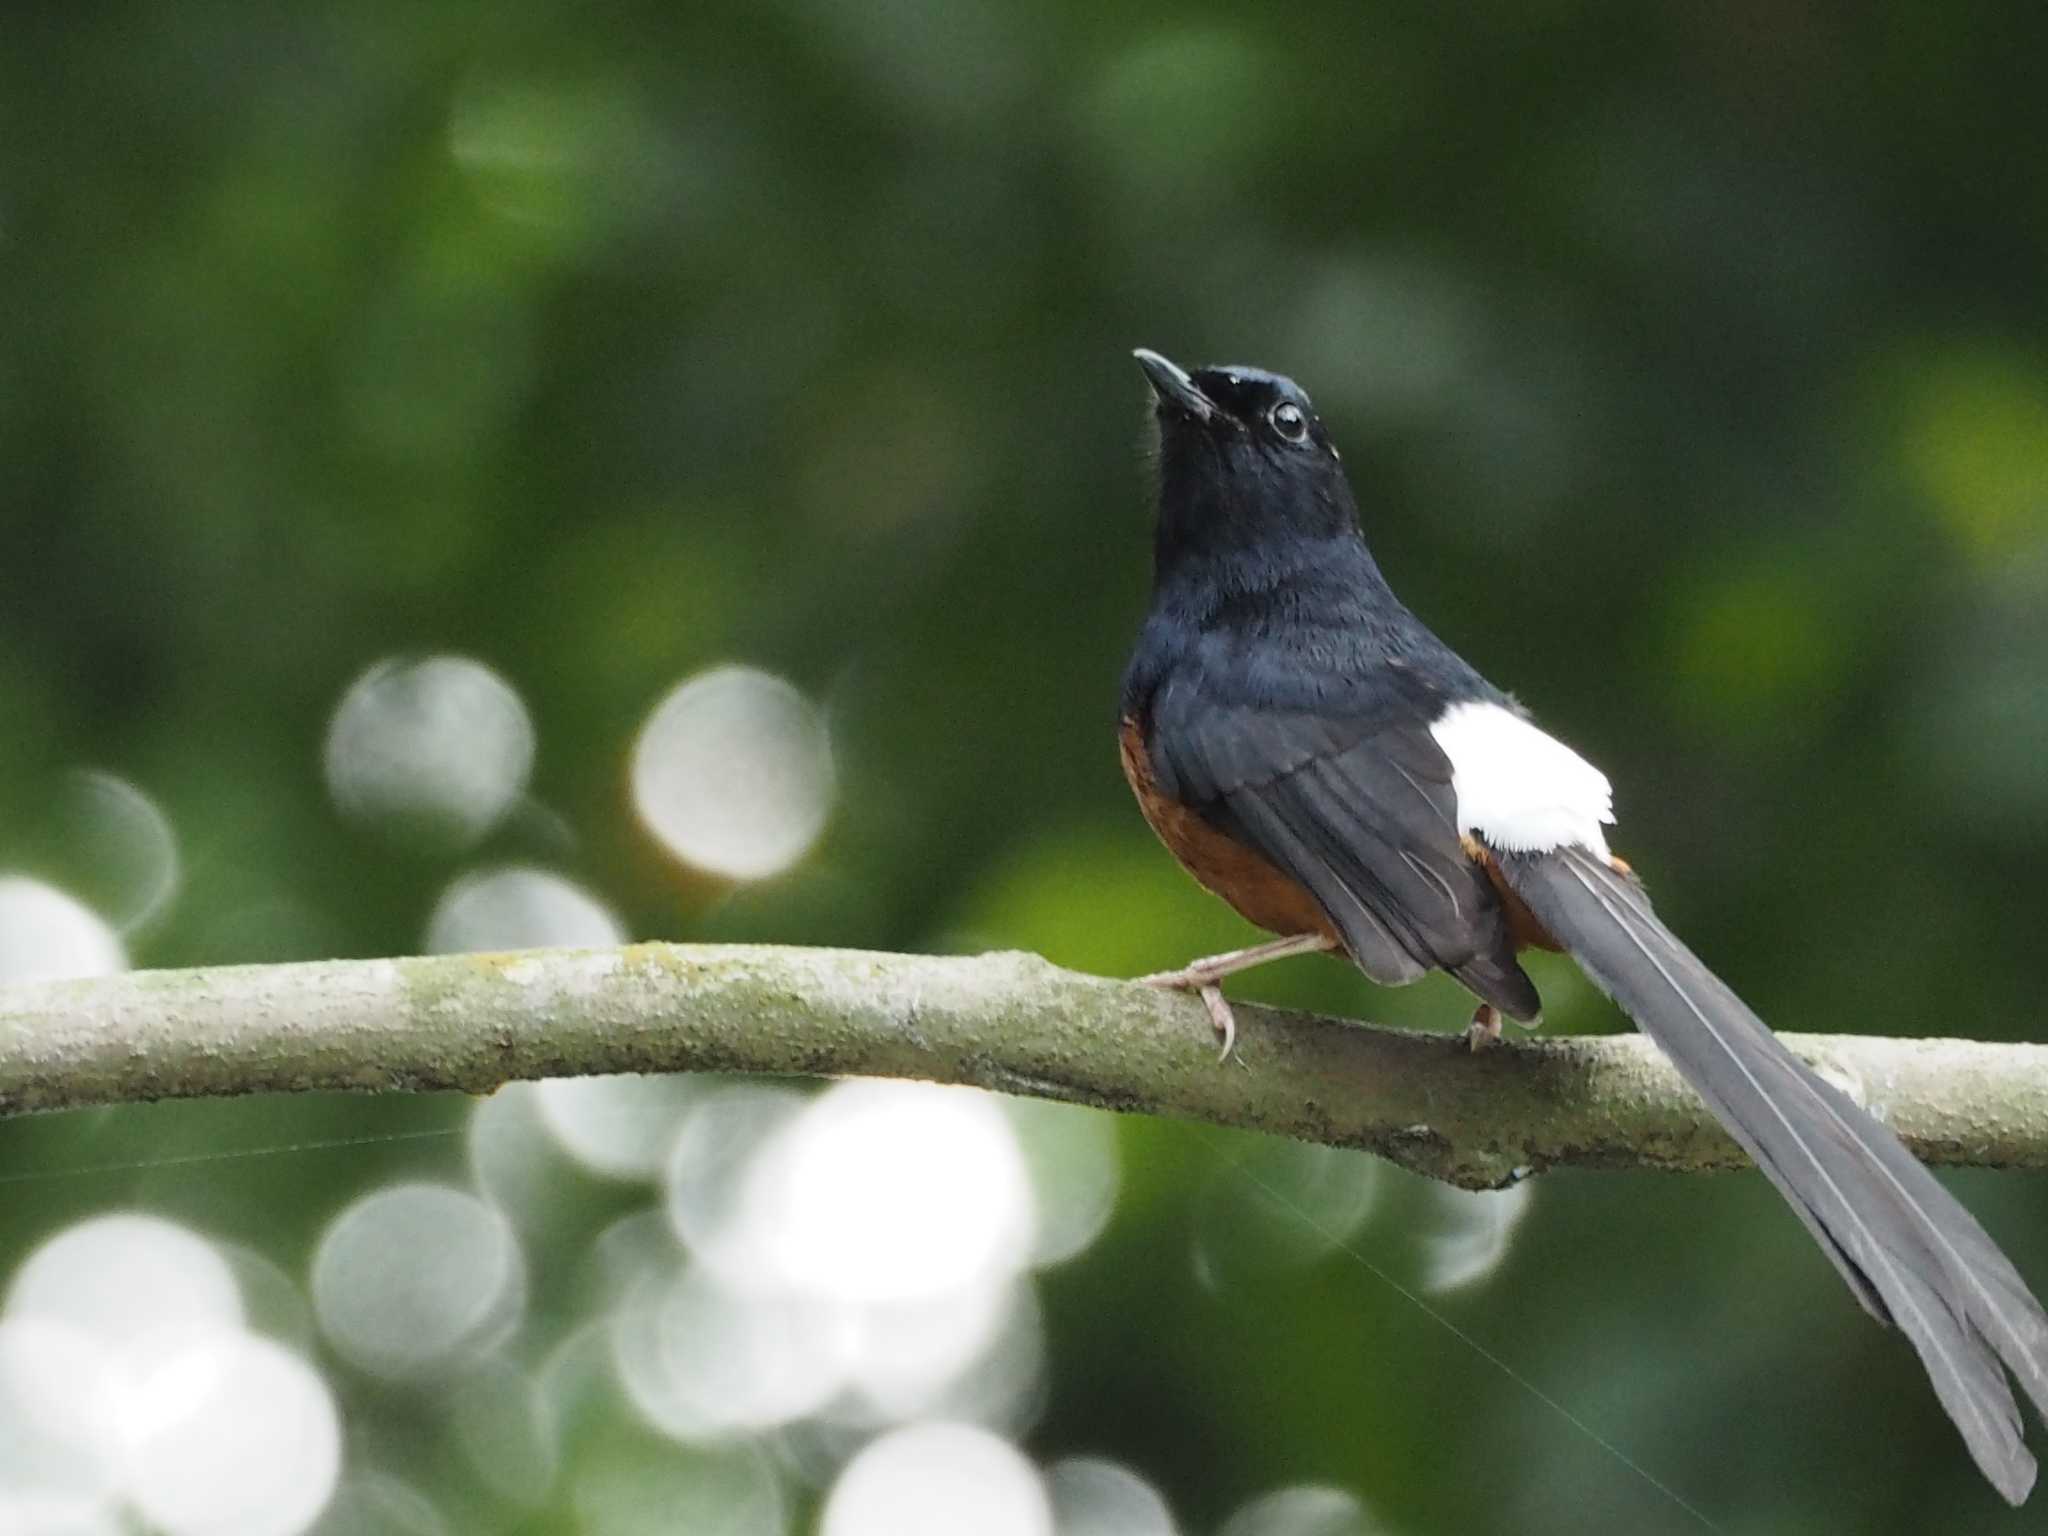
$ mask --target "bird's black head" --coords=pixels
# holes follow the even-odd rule
[[[1249,366],[1212,366],[1190,373],[1154,351],[1139,348],[1134,355],[1152,385],[1159,442],[1159,500],[1156,548],[1159,574],[1188,561],[1240,563],[1256,556],[1281,560],[1296,549],[1357,537],[1356,507],[1337,453],[1306,395],[1290,378]]]

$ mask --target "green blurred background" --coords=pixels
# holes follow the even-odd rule
[[[1624,850],[1677,925],[1770,1020],[1798,1029],[2036,1037],[2048,814],[2048,144],[2040,6],[1803,4],[1180,7],[783,0],[756,7],[425,3],[404,7],[20,6],[0,34],[0,865],[113,908],[118,884],[77,771],[132,782],[176,831],[179,887],[123,937],[136,965],[414,953],[449,882],[481,866],[543,864],[600,897],[631,935],[945,950],[1018,946],[1111,975],[1158,969],[1250,937],[1152,844],[1114,768],[1114,691],[1147,586],[1143,386],[1127,350],[1273,366],[1301,379],[1343,447],[1381,563],[1414,608],[1615,779]],[[1423,1286],[1435,1195],[1389,1173],[1346,1251],[1280,1252],[1311,1215],[1261,1208],[1231,1164],[1281,1156],[1248,1139],[1127,1121],[1116,1217],[1093,1248],[1042,1276],[1046,1394],[1021,1443],[1040,1462],[1086,1452],[1134,1467],[1199,1532],[1269,1487],[1317,1482],[1350,1490],[1384,1531],[1687,1530],[1690,1517],[1593,1440],[1597,1433],[1731,1532],[2042,1530],[1980,1483],[1904,1345],[1871,1325],[1760,1179],[1562,1174],[1542,1179],[1499,1267],[1431,1300],[1463,1342],[1390,1285]],[[393,1178],[464,1182],[467,1102],[383,1098],[161,1107],[0,1123],[0,1282],[49,1234],[111,1209],[155,1210],[302,1275],[325,1222]],[[824,711],[837,784],[823,839],[786,874],[736,884],[682,871],[636,817],[627,784],[636,733],[670,688],[730,661],[784,677]],[[337,809],[321,761],[336,705],[382,658],[474,656],[523,699],[538,746],[522,805],[471,846],[392,832]],[[341,1387],[351,1469],[392,1468],[461,1530],[599,1529],[570,1474],[521,1503],[483,1486],[418,1399]],[[582,1248],[645,1191],[569,1170],[560,1218],[529,1249],[536,1337],[575,1321]],[[1465,1016],[1448,984],[1381,995],[1337,966],[1305,960],[1244,980],[1238,994],[1447,1029]],[[1953,1183],[2038,1285],[2048,1285],[2048,1189],[2036,1175],[1974,1174]],[[1544,969],[1550,1030],[1620,1027],[1582,983]],[[564,1430],[565,1468],[614,1452],[629,1411],[599,1403]]]

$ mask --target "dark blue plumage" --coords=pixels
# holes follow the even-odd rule
[[[1147,818],[1197,878],[1284,941],[1153,980],[1200,989],[1227,1037],[1231,1018],[1217,985],[1233,968],[1320,945],[1339,949],[1374,981],[1397,985],[1442,968],[1481,998],[1477,1039],[1498,1031],[1498,1013],[1533,1020],[1539,999],[1515,954],[1531,943],[1566,950],[1668,1056],[1785,1197],[1869,1312],[1907,1334],[1981,1470],[2007,1500],[2024,1500],[2036,1474],[2005,1370],[2048,1412],[2048,1316],[1983,1229],[1880,1123],[1798,1060],[1658,919],[1630,870],[1608,853],[1601,825],[1611,819],[1606,777],[1534,725],[1397,600],[1366,546],[1339,456],[1300,388],[1282,376],[1242,366],[1187,373],[1155,353],[1138,353],[1156,395],[1160,450],[1154,597],[1125,676],[1121,703],[1124,762]]]

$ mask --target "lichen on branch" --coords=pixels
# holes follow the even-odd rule
[[[1069,972],[1028,954],[937,957],[795,947],[646,944],[611,950],[564,950],[142,972],[99,978],[0,985],[0,1115],[159,1099],[320,1090],[488,1092],[513,1079],[608,1073],[685,1071],[919,1078],[1245,1128],[1373,1151],[1416,1171],[1469,1187],[1494,1187],[1522,1171],[1567,1166],[1701,1171],[1742,1166],[1744,1158],[1650,1044],[1637,1035],[1508,1041],[1475,1057],[1457,1036],[1418,1033],[1238,1004],[1238,1065],[1218,1066],[1206,1011],[1190,997]],[[1886,1122],[1929,1163],[2048,1168],[2048,1046],[1795,1034],[1786,1041]]]

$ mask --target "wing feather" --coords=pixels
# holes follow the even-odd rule
[[[1373,980],[1396,986],[1440,967],[1516,1018],[1535,1018],[1539,1006],[1534,988],[1517,964],[1498,895],[1460,841],[1451,762],[1422,722],[1245,707],[1178,707],[1170,691],[1159,699],[1148,738],[1156,772],[1177,799],[1245,842],[1307,889],[1330,918],[1358,966]]]

